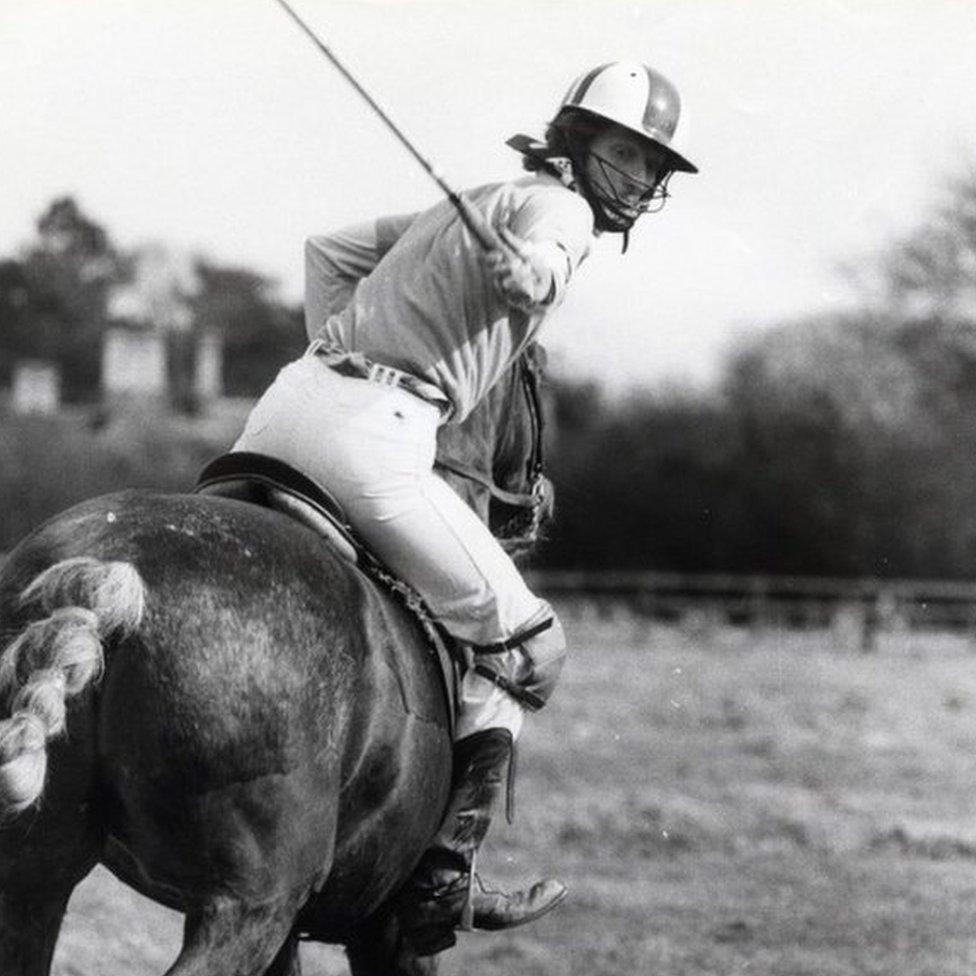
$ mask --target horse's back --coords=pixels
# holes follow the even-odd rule
[[[446,790],[450,751],[446,708],[435,662],[415,620],[379,586],[308,530],[273,512],[221,498],[127,492],[91,500],[50,521],[15,550],[0,579],[0,612],[16,618],[15,595],[35,574],[56,562],[82,556],[133,564],[146,587],[146,610],[137,632],[107,649],[107,667],[97,694],[93,782],[97,782],[96,812],[106,831],[105,860],[125,881],[175,908],[230,890],[244,899],[265,897],[284,888],[327,888],[313,923],[321,929],[338,928],[374,909],[409,871],[437,823]]]

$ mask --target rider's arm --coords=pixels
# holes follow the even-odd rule
[[[527,198],[494,229],[501,243],[498,248],[488,253],[487,260],[497,287],[510,306],[528,312],[558,305],[562,300],[575,270],[588,254],[592,240],[592,216],[588,206],[580,197],[561,190],[554,192],[550,190]]]
[[[324,235],[313,236],[307,239],[305,247],[305,299],[306,329],[310,340],[318,336],[329,317],[343,310],[354,294],[359,281],[369,275],[382,258],[411,224],[415,214],[382,218],[349,227]]]
[[[588,255],[593,241],[592,212],[583,198],[576,194],[550,191],[528,197],[511,216],[508,226],[509,231],[524,241],[528,251],[541,274],[547,272],[550,287],[543,304],[558,305],[563,299],[568,285],[576,269]]]

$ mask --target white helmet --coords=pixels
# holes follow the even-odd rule
[[[567,123],[576,112],[611,121],[646,138],[662,149],[674,170],[697,173],[699,169],[674,148],[681,111],[681,99],[675,86],[660,73],[638,62],[612,62],[598,66],[575,80],[563,100],[552,124],[558,126]]]

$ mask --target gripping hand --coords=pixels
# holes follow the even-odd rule
[[[492,226],[478,208],[469,203],[463,196],[456,196],[452,199],[463,221],[481,246],[484,260],[499,293],[510,307],[527,311],[546,305],[555,300],[556,282],[547,249],[533,242],[524,240],[502,225]]]
[[[523,240],[502,225],[493,229],[495,246],[485,252],[485,260],[493,279],[496,288],[509,306],[528,312],[552,301],[555,291],[553,272],[544,250],[532,242]]]

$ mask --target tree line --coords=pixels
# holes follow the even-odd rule
[[[933,203],[906,233],[848,270],[854,297],[848,310],[785,321],[742,341],[725,361],[718,386],[707,393],[636,398],[613,410],[599,407],[599,390],[557,391],[557,447],[551,460],[561,514],[541,559],[547,566],[900,578],[970,578],[976,575],[976,176],[969,165],[943,182]]]
[[[647,391],[616,402],[596,384],[549,377],[548,469],[556,488],[556,518],[534,562],[543,567],[629,569],[851,576],[969,578],[976,574],[976,176],[967,168],[944,182],[938,199],[905,234],[850,271],[859,299],[843,312],[806,316],[755,332],[728,355],[716,386],[706,391]],[[100,226],[68,198],[56,200],[38,221],[36,238],[16,257],[0,261],[0,381],[18,356],[47,357],[61,364],[69,397],[85,400],[98,388],[97,337],[106,324],[132,314],[112,307],[112,288],[135,277],[136,255],[121,252]],[[302,350],[301,310],[278,300],[274,283],[254,272],[198,258],[194,265],[194,289],[179,298],[189,313],[175,337],[201,329],[217,330],[225,340],[225,389],[232,395],[257,396],[281,365]]]
[[[38,218],[35,235],[16,256],[0,259],[0,382],[7,382],[18,359],[41,358],[59,366],[65,400],[70,403],[92,402],[100,396],[101,338],[109,325],[139,329],[164,328],[170,350],[171,388],[179,393],[188,387],[187,350],[194,335],[209,331],[220,335],[224,349],[223,387],[228,396],[255,396],[266,386],[279,366],[301,349],[303,336],[301,309],[280,301],[274,281],[249,269],[224,265],[202,256],[192,259],[189,275],[178,275],[164,248],[157,248],[147,271],[146,249],[121,250],[107,231],[70,197],[56,198]]]

